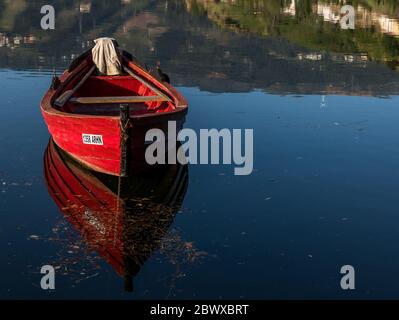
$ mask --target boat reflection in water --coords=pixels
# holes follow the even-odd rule
[[[159,248],[183,201],[188,185],[188,166],[176,165],[166,165],[154,168],[151,172],[143,176],[134,176],[124,179],[95,172],[81,166],[60,149],[51,139],[44,155],[44,173],[49,193],[65,217],[81,234],[85,243],[107,261],[119,275],[125,279],[125,291],[133,291],[133,277],[139,273],[141,267],[154,251]]]

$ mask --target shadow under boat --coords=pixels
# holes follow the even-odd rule
[[[181,206],[188,187],[188,167],[180,165],[165,165],[156,167],[145,175],[122,178],[103,174],[86,168],[74,160],[59,148],[51,139],[45,152],[44,159],[44,174],[49,194],[70,224],[81,233],[84,242],[110,264],[113,268],[125,281],[125,290],[129,292],[133,291],[133,279],[139,272],[141,267],[154,251],[159,248]]]

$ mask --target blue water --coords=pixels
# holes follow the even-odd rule
[[[246,128],[254,130],[254,172],[249,176],[234,176],[233,166],[190,165],[189,186],[182,207],[169,230],[169,234],[178,236],[180,242],[195,249],[196,258],[191,260],[183,255],[177,263],[161,250],[156,251],[146,262],[135,280],[135,292],[123,293],[123,281],[110,266],[95,253],[78,250],[68,254],[70,241],[81,241],[79,233],[65,221],[47,191],[43,176],[43,156],[49,137],[39,109],[40,96],[48,89],[51,75],[47,73],[1,70],[0,75],[0,124],[2,129],[0,139],[0,284],[0,298],[126,298],[130,299],[205,298],[398,298],[399,284],[396,273],[399,268],[398,242],[399,238],[398,198],[399,182],[399,141],[396,135],[399,115],[399,96],[386,99],[370,97],[326,96],[326,106],[322,106],[322,97],[318,95],[296,96],[280,96],[260,92],[215,94],[188,87],[179,88],[191,104],[185,127],[197,130],[205,128]],[[56,290],[50,292],[40,289],[40,267],[45,264],[56,265],[72,256],[78,261],[64,273],[58,272],[56,276]],[[356,271],[356,291],[343,291],[340,287],[340,267],[347,264],[353,265]]]

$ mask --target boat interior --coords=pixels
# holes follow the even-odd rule
[[[147,80],[125,67],[126,74],[115,76],[111,76],[97,75],[95,65],[88,71],[79,75],[65,88],[60,96],[55,100],[54,105],[60,111],[69,113],[78,114],[113,116],[118,116],[120,112],[120,104],[129,104],[130,116],[136,116],[156,113],[169,112],[175,109],[175,105],[170,97],[163,93],[154,85]]]

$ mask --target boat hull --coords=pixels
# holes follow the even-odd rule
[[[72,70],[67,71],[60,77],[61,87],[56,89],[49,89],[43,98],[41,104],[41,110],[49,131],[55,143],[76,160],[94,170],[111,175],[119,176],[125,173],[136,174],[146,171],[152,167],[145,161],[145,135],[148,130],[156,128],[160,129],[167,135],[168,121],[175,121],[177,130],[182,129],[187,111],[187,104],[184,98],[171,86],[156,79],[132,61],[124,61],[127,66],[170,98],[176,109],[167,112],[143,114],[137,115],[133,113],[129,115],[129,125],[128,140],[122,138],[126,136],[121,127],[121,117],[117,115],[95,115],[74,113],[61,110],[54,106],[55,101],[62,93],[73,88],[92,66],[90,60],[86,59],[81,61],[79,65]],[[127,150],[127,152],[120,151]]]
[[[50,133],[55,143],[72,157],[84,165],[94,170],[107,174],[119,176],[121,172],[121,130],[119,118],[91,118],[68,117],[57,115],[50,115],[43,113],[44,118],[47,124]],[[128,148],[127,160],[128,174],[139,174],[151,169],[152,166],[148,164],[145,158],[145,153],[147,145],[145,142],[145,136],[148,131],[152,129],[159,129],[163,131],[166,137],[168,137],[168,121],[174,121],[178,132],[184,125],[186,112],[179,112],[181,113],[169,114],[147,119],[141,119],[139,120],[132,118],[129,136],[127,142]],[[84,144],[84,137],[88,135],[97,136],[102,138],[102,144]]]

